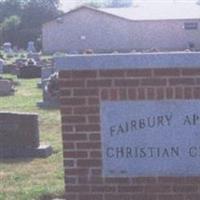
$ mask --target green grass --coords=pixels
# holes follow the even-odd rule
[[[4,61],[5,59],[6,64],[13,64],[17,58],[18,59],[19,59],[23,57],[26,57],[27,53],[26,52],[20,53],[12,53],[12,56],[8,56],[11,54],[8,54],[2,51],[0,51],[0,53],[3,57]]]
[[[0,160],[0,200],[27,200],[50,199],[50,196],[58,196],[63,194],[64,188],[64,182],[62,154],[61,136],[60,119],[60,115],[58,110],[45,110],[39,109],[35,104],[42,99],[42,92],[37,86],[38,79],[32,79],[26,80],[18,79],[20,85],[16,87],[17,91],[16,91],[14,96],[0,97],[0,110],[3,111],[29,112],[38,113],[39,117],[40,131],[40,141],[44,143],[48,143],[52,145],[53,149],[53,155],[46,159],[27,159],[5,160]],[[5,76],[8,77],[14,77],[12,76]]]

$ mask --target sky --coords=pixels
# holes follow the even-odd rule
[[[77,6],[80,2],[80,0],[61,0],[62,8],[62,10],[66,11],[71,9]]]
[[[62,10],[67,11],[77,6],[82,2],[85,0],[61,0],[62,8]],[[185,2],[183,3],[198,1],[196,0],[137,0],[135,1],[139,1],[154,2]],[[134,0],[133,1],[134,3]]]

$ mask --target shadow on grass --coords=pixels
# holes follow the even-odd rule
[[[42,195],[39,199],[40,200],[52,200],[56,199],[61,200],[65,200],[64,194],[57,195],[51,194],[46,194]]]
[[[11,164],[16,163],[14,164],[21,163],[26,163],[30,162],[34,160],[34,158],[10,158],[6,159],[0,159],[0,163],[9,164]]]
[[[47,107],[43,106],[45,107],[41,107],[37,105],[37,106],[40,110],[47,111],[59,111],[60,110],[60,106],[56,107],[52,107],[54,106],[50,107],[51,106]]]

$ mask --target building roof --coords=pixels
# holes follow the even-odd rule
[[[200,19],[200,5],[200,0],[198,0],[199,2],[199,3],[194,2],[193,0],[181,1],[172,0],[171,2],[167,0],[167,2],[163,0],[163,2],[160,1],[140,0],[139,1],[135,0],[135,2],[132,7],[124,8],[104,8],[98,9],[91,7],[83,5],[73,9],[65,13],[59,17],[55,19],[44,24],[43,25],[47,24],[58,19],[66,16],[74,12],[78,12],[81,9],[89,9],[97,12],[102,13],[116,17],[126,20],[137,21],[141,21],[162,20],[173,20],[196,19]]]
[[[188,0],[188,2],[184,1],[180,2],[177,2],[174,0],[174,2],[159,2],[161,1],[153,2],[145,2],[145,1],[137,3],[134,3],[132,7],[126,8],[107,8],[101,9],[99,10],[122,18],[124,18],[130,20],[138,21],[141,20],[169,20],[180,19],[178,20],[185,19],[200,19],[200,4],[196,3],[197,2],[192,2]]]

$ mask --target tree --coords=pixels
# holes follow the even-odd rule
[[[24,6],[22,16],[22,21],[20,30],[20,34],[24,39],[19,43],[24,47],[26,47],[27,42],[30,41],[38,41],[38,37],[39,39],[41,35],[41,30],[42,24],[43,24],[55,18],[61,14],[61,11],[58,10],[59,2],[59,0],[29,0]]]
[[[20,18],[19,17],[14,15],[15,16],[11,16],[5,19],[1,26],[2,30],[4,31],[8,31],[12,30],[15,31],[19,26],[21,22]]]
[[[106,5],[105,0],[98,1],[94,0],[86,0],[84,3],[84,5],[86,5],[96,8],[105,7],[105,3]]]
[[[58,10],[59,1],[57,0],[29,0],[24,6],[24,7],[22,15],[22,27],[24,28],[42,26],[40,25],[58,16],[60,13]]]
[[[87,5],[88,5],[99,8],[100,7],[109,7],[113,8],[120,7],[130,7],[132,5],[132,1],[134,0],[98,0],[100,1],[94,0],[86,0],[85,3]]]
[[[11,16],[20,16],[21,12],[22,0],[1,0],[0,3],[0,23],[2,23],[3,22],[5,18],[7,18]]]
[[[130,7],[132,4],[132,0],[109,0],[108,3],[107,7]]]
[[[59,11],[59,0],[0,0],[0,27],[4,26],[3,33],[3,39],[2,43],[6,41],[9,41],[16,45],[20,47],[26,47],[28,41],[32,40],[35,41],[40,37],[42,24],[55,18],[61,14],[61,11]],[[11,20],[14,24],[14,18],[12,17],[13,15],[19,19],[20,19],[20,23],[17,24],[17,28],[16,26],[14,31],[11,36],[10,32],[10,28],[9,30],[5,29],[5,24],[10,24]]]
[[[14,42],[17,40],[16,33],[18,31],[21,21],[21,19],[17,16],[13,15],[15,16],[12,16],[5,18],[2,24],[1,23],[1,27],[2,39],[5,41],[9,41],[13,43]]]

